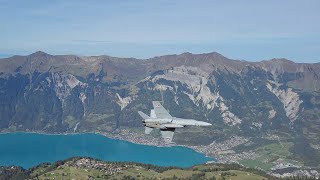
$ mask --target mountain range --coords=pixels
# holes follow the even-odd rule
[[[153,100],[162,101],[164,106],[174,117],[190,118],[208,122],[214,125],[209,128],[187,128],[175,133],[174,139],[178,144],[189,145],[207,145],[215,141],[221,141],[232,136],[239,136],[251,139],[252,144],[239,147],[240,150],[253,149],[262,144],[269,143],[269,139],[274,136],[283,141],[293,143],[289,148],[290,153],[288,156],[312,166],[318,166],[320,161],[320,63],[309,64],[305,63],[298,63],[285,59],[276,59],[252,62],[229,59],[218,53],[197,54],[185,53],[177,55],[171,55],[159,56],[148,59],[120,58],[103,55],[98,56],[51,55],[39,51],[27,56],[16,56],[0,59],[0,132],[26,131],[51,133],[80,132],[115,132],[119,129],[124,128],[142,130],[143,126],[137,111],[150,112]]]

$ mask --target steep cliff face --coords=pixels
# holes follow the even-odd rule
[[[286,115],[290,120],[292,124],[298,117],[301,103],[302,103],[302,100],[300,100],[298,93],[294,92],[291,88],[282,89],[278,86],[282,85],[277,83],[270,81],[269,82],[267,85],[268,89],[274,94],[275,94],[282,103],[283,105],[283,107],[286,113]]]
[[[196,132],[191,129],[185,129],[187,136],[176,136],[177,140],[183,142],[183,138],[187,138],[195,143],[210,143],[214,139],[231,135],[257,136],[272,132],[279,132],[294,135],[298,133],[306,137],[317,147],[319,137],[313,134],[319,132],[319,113],[320,85],[319,80],[320,64],[299,64],[283,59],[278,59],[254,63],[242,61],[230,60],[217,53],[202,54],[196,55],[189,53],[157,57],[144,60],[111,57],[107,56],[86,57],[70,56],[53,56],[40,52],[26,56],[17,56],[0,60],[0,131],[43,131],[47,132],[102,131],[113,131],[121,127],[142,128],[141,119],[137,114],[136,110],[151,111],[151,100],[161,100],[172,115],[181,117],[192,118],[213,123],[213,127],[202,129],[203,133]],[[205,136],[203,142],[199,141],[198,136]]]
[[[86,86],[87,86],[87,84],[80,81],[74,76],[70,74],[64,74],[61,72],[57,72],[53,73],[50,73],[50,76],[45,78],[47,83],[48,83],[47,86],[51,87],[55,92],[55,93],[61,102],[63,103],[67,97],[71,95],[71,91],[76,87],[79,86],[83,88]],[[85,100],[85,95],[82,95],[82,98],[80,99],[84,98]]]
[[[148,88],[151,90],[165,91],[168,90],[174,94],[174,98],[175,102],[179,105],[179,98],[177,94],[183,93],[192,101],[194,105],[206,111],[206,114],[210,112],[216,108],[220,111],[220,114],[225,124],[230,125],[236,125],[241,123],[241,120],[231,112],[224,102],[224,98],[219,95],[219,90],[215,89],[210,89],[208,82],[209,80],[214,85],[216,85],[215,81],[214,76],[210,77],[210,74],[206,72],[200,68],[194,67],[188,67],[183,66],[179,67],[175,67],[171,69],[166,71],[162,74],[148,77],[146,80],[152,83],[153,88]],[[163,83],[161,82],[170,82],[169,84]]]

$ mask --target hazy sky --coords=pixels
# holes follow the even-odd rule
[[[29,54],[35,51],[40,50],[53,54],[99,55],[104,54],[115,56],[145,58],[167,54],[178,54],[183,52],[202,53],[216,51],[230,58],[250,60],[252,61],[282,57],[288,58],[298,62],[320,62],[320,0],[255,0],[196,0],[192,1],[188,0],[85,0],[0,0],[0,56],[6,56],[14,54]]]

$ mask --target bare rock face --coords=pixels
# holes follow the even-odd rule
[[[196,67],[190,67],[182,66],[178,67],[175,67],[167,71],[163,74],[154,76],[155,77],[145,79],[155,84],[154,88],[151,90],[155,90],[164,91],[169,90],[175,93],[179,90],[178,84],[180,83],[188,89],[181,92],[186,94],[193,103],[197,106],[201,106],[208,111],[212,111],[214,108],[218,108],[220,112],[225,124],[229,125],[234,126],[241,123],[241,119],[239,119],[236,115],[232,113],[224,102],[224,98],[219,95],[219,91],[214,91],[214,94],[210,89],[208,85],[208,81],[211,80],[214,84],[214,79],[210,79],[209,74],[203,70]],[[171,81],[173,85],[172,86],[163,84],[161,84],[161,80]],[[179,97],[175,96],[175,103],[179,104],[178,98]]]
[[[49,74],[52,75],[46,78],[46,79],[50,87],[52,86],[58,98],[63,102],[64,102],[65,98],[69,96],[71,94],[71,90],[77,86],[82,86],[83,88],[87,84],[80,81],[74,76],[70,74],[66,74],[59,72],[55,72],[57,73],[53,73]],[[79,97],[83,102],[85,98],[85,95],[81,95],[83,96]]]
[[[199,101],[201,100],[207,105],[209,104],[208,108],[212,102],[213,103],[214,103],[217,97],[211,93],[209,87],[208,89],[207,83],[209,78],[209,74],[196,67],[188,67],[183,66],[179,67],[176,67],[172,69],[166,71],[165,74],[156,76],[150,80],[154,83],[156,83],[159,79],[163,79],[174,82],[179,82],[186,86],[189,90],[188,92],[184,91],[183,93],[184,93],[189,96],[190,99],[197,105],[199,105]],[[174,91],[177,91],[177,85],[172,86],[174,87],[162,85],[157,84],[156,88],[155,89],[164,91],[167,88]],[[209,107],[212,108],[214,107]]]
[[[234,125],[241,124],[241,119],[240,119],[231,112],[230,112],[228,107],[222,102],[224,101],[221,101],[220,104],[219,109],[221,113],[221,115],[223,119],[226,124],[236,126]],[[222,100],[224,99],[222,98],[221,98]]]
[[[118,93],[116,93],[117,103],[121,108],[121,110],[122,110],[136,98],[136,96],[134,96],[130,97],[130,96],[122,98]]]
[[[290,88],[286,89],[280,89],[279,86],[282,85],[275,82],[269,81],[268,85],[267,83],[267,88],[275,95],[279,98],[278,99],[283,103],[284,110],[285,109],[286,115],[290,120],[292,124],[296,119],[297,119],[301,103],[304,101],[300,100],[299,95]],[[271,116],[272,118],[272,114],[273,114],[272,112]]]
[[[292,61],[285,59],[271,59],[273,60],[259,62],[257,63],[256,64],[267,72],[270,72],[274,78],[275,82],[283,81],[285,77],[286,78],[290,78],[284,83],[288,83],[287,85],[292,88],[310,92],[315,91],[319,91],[320,89],[320,85],[319,81],[320,75],[320,63],[311,64],[303,63],[296,63]]]
[[[86,105],[85,101],[87,98],[84,92],[81,92],[79,96],[80,101],[81,100],[83,108],[83,117],[87,116],[86,115]]]
[[[268,118],[271,119],[275,117],[276,113],[277,112],[273,109],[269,111],[269,115]]]

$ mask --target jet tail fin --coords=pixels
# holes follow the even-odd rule
[[[154,101],[152,102],[153,104],[154,112],[157,118],[172,118],[172,117],[167,110],[163,107],[159,101]]]
[[[153,118],[157,118],[155,112],[154,108],[153,110],[152,108],[150,112],[150,117]]]
[[[140,111],[138,111],[139,115],[144,119],[150,119],[150,117],[144,113]]]

